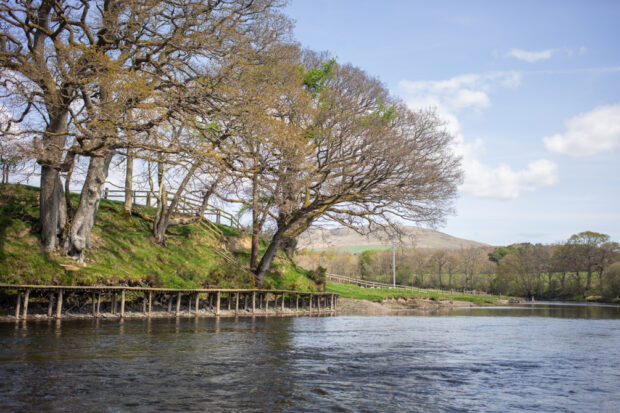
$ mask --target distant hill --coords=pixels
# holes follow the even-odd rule
[[[339,249],[359,252],[370,249],[386,249],[391,247],[391,242],[383,237],[372,235],[365,237],[348,228],[335,228],[331,229],[316,229],[307,231],[299,237],[297,249],[303,248],[320,250],[327,249]],[[397,245],[401,247],[410,248],[435,249],[456,249],[489,246],[487,244],[455,237],[433,230],[410,226],[402,226],[405,235],[402,239],[402,243]]]

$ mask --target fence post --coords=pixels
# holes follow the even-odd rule
[[[125,291],[123,288],[121,291],[121,296],[120,313],[120,317],[122,318],[124,317],[125,303]]]
[[[63,295],[63,291],[61,288],[58,292],[57,306],[56,309],[56,318],[61,318],[62,314]]]
[[[16,310],[15,314],[15,318],[18,319],[20,318],[21,302],[21,291],[18,290],[17,297]]]
[[[108,199],[109,189],[110,188],[105,188],[104,191],[104,199]]]

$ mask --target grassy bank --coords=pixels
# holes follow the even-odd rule
[[[102,200],[91,237],[92,247],[86,251],[86,265],[82,267],[60,253],[47,254],[43,252],[36,229],[39,216],[38,188],[16,185],[0,185],[0,282],[15,284],[85,285],[106,284],[147,285],[155,287],[186,288],[199,288],[207,286],[226,288],[250,288],[254,286],[253,276],[246,270],[249,253],[238,246],[248,244],[243,236],[229,227],[221,226],[216,228],[204,222],[183,226],[174,226],[169,228],[165,247],[158,245],[153,240],[150,221],[124,212],[121,201]],[[265,278],[265,287],[275,289],[316,290],[316,285],[306,277],[307,272],[280,256],[275,261],[273,271]],[[76,194],[71,198],[76,208],[79,198]],[[232,251],[230,245],[238,245]]]
[[[328,282],[327,287],[327,292],[338,293],[341,297],[348,298],[371,300],[380,300],[389,297],[414,297],[421,298],[450,299],[460,301],[466,301],[481,305],[498,304],[498,297],[494,296],[457,293],[453,294],[446,292],[435,290],[426,290],[422,289],[412,291],[408,290],[390,289],[377,289],[365,288],[354,285]]]

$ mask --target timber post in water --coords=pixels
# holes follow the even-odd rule
[[[11,303],[15,303],[15,308],[4,312],[15,316],[0,316],[0,321],[51,318],[55,299],[56,309],[55,318],[59,319],[63,317],[63,303],[67,301],[65,316],[84,318],[89,317],[95,318],[158,317],[241,315],[282,315],[335,313],[338,294],[275,290],[237,289],[178,289],[113,286],[49,286],[0,284],[0,295],[4,295],[3,301],[12,307]],[[205,294],[205,309],[200,309],[200,294]],[[102,312],[101,302],[107,300],[104,308],[110,308],[108,313]],[[227,300],[226,305],[222,311],[222,294]],[[176,298],[175,312],[171,309],[173,299]],[[275,301],[272,308],[268,305],[271,300]],[[182,296],[187,296],[188,300],[182,300]],[[187,306],[183,306],[183,301],[187,301]]]

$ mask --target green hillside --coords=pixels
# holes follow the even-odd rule
[[[159,246],[153,240],[151,234],[151,221],[125,213],[119,201],[102,200],[94,229],[91,236],[92,247],[86,252],[86,264],[83,266],[59,253],[47,254],[43,252],[35,226],[39,218],[38,203],[38,189],[21,185],[0,185],[0,283],[12,283],[74,285],[119,284],[177,288],[200,288],[208,286],[226,288],[254,288],[253,276],[244,269],[249,261],[249,252],[236,248],[234,253],[225,246],[243,244],[244,237],[229,227],[213,225],[204,221],[190,225],[170,227],[165,247]],[[307,272],[281,256],[275,260],[272,272],[265,278],[264,288],[300,290],[316,290],[316,285],[306,277]],[[147,215],[155,211],[144,208],[142,212]],[[79,199],[76,194],[72,200],[76,207]]]

